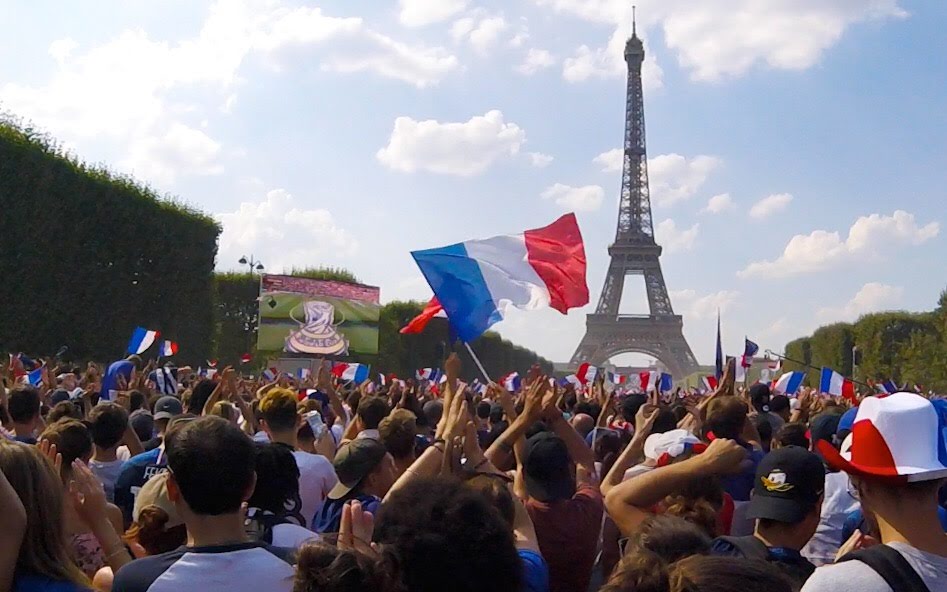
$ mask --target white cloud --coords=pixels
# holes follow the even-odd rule
[[[603,172],[621,172],[623,165],[623,149],[619,148],[615,148],[602,153],[597,156],[593,159],[593,163],[600,165]]]
[[[821,308],[818,312],[818,316],[825,321],[853,321],[865,314],[890,309],[900,303],[904,292],[904,288],[875,282],[865,284],[848,302],[839,308],[827,307]]]
[[[480,55],[486,55],[498,41],[501,33],[507,29],[508,25],[502,15],[487,16],[482,10],[478,10],[454,22],[450,30],[451,37],[457,42],[466,40]]]
[[[550,67],[555,64],[556,60],[549,51],[542,49],[530,48],[523,62],[514,68],[516,71],[525,75],[530,75],[540,70]]]
[[[304,209],[291,194],[282,189],[273,189],[260,202],[242,202],[236,211],[217,214],[223,228],[220,238],[218,260],[224,268],[228,268],[242,256],[252,254],[263,262],[268,271],[277,272],[295,267],[303,267],[311,265],[313,261],[336,263],[354,255],[358,250],[358,243],[354,236],[339,226],[330,212],[324,209]]]
[[[770,195],[762,199],[753,205],[749,212],[750,217],[757,219],[763,219],[769,217],[786,209],[793,199],[793,195],[786,193]]]
[[[526,140],[526,132],[513,122],[505,122],[501,110],[492,110],[481,116],[476,116],[465,122],[452,122],[442,123],[435,120],[418,121],[406,116],[397,117],[387,145],[378,151],[376,156],[380,162],[390,169],[408,173],[419,171],[466,176],[471,176],[481,173],[497,161],[517,154]]]
[[[668,290],[676,312],[694,320],[715,318],[718,310],[724,314],[737,301],[740,295],[739,291],[724,290],[702,295],[692,289]]]
[[[436,85],[444,76],[458,67],[458,59],[442,48],[416,45],[408,45],[373,31],[365,31],[359,38],[352,40],[345,51],[337,50],[323,60],[322,70],[349,73],[367,71],[374,72],[384,77],[406,82],[420,88]]]
[[[119,164],[132,173],[162,184],[172,182],[177,174],[206,175],[219,174],[223,172],[223,167],[218,160],[221,150],[220,144],[201,131],[175,122],[165,134],[155,137],[147,137],[134,144],[128,154]]]
[[[704,183],[712,171],[719,167],[723,161],[713,156],[700,155],[690,159],[674,153],[654,157],[648,161],[648,168],[650,180],[651,198],[654,205],[659,207],[672,205],[677,202],[687,200],[694,196]]]
[[[597,185],[590,185],[579,187],[568,186],[557,182],[542,192],[541,197],[548,200],[554,200],[556,204],[567,210],[584,211],[594,211],[600,207],[604,198],[604,189]]]
[[[897,0],[800,0],[793,2],[782,0],[722,0],[700,3],[683,0],[638,0],[638,33],[645,38],[649,29],[660,28],[667,48],[676,53],[677,60],[696,80],[714,80],[741,75],[758,64],[777,69],[805,69],[817,63],[825,51],[837,43],[847,29],[860,22],[904,18],[908,15]],[[534,0],[538,4],[591,22],[615,26],[618,35],[624,40],[631,17],[631,4],[620,0]]]
[[[36,85],[9,83],[0,86],[0,97],[5,107],[45,128],[65,142],[82,146],[80,141],[104,141],[127,164],[133,164],[141,174],[158,174],[148,180],[170,182],[188,154],[173,152],[176,146],[193,145],[195,136],[187,142],[181,129],[197,127],[187,118],[202,119],[201,109],[226,110],[232,107],[241,67],[252,55],[275,67],[300,60],[300,50],[327,69],[342,72],[369,71],[421,87],[431,85],[458,66],[457,59],[441,48],[406,45],[367,28],[360,18],[327,16],[318,8],[290,8],[269,0],[221,0],[210,6],[198,34],[173,42],[151,37],[142,29],[127,29],[101,44],[82,46],[70,38],[53,41],[48,50],[58,66],[48,80]],[[134,155],[162,156],[166,160],[141,166]],[[202,147],[220,144],[218,140],[207,135]],[[207,166],[189,167],[194,172],[203,172]],[[327,55],[333,47],[339,54]]]
[[[780,257],[776,259],[754,262],[738,273],[738,277],[782,277],[828,270],[846,262],[864,260],[871,257],[883,257],[891,253],[900,245],[919,245],[939,235],[940,224],[934,220],[923,226],[919,226],[913,214],[897,209],[891,216],[876,214],[861,217],[850,227],[847,238],[843,241],[837,231],[816,230],[807,235],[796,235],[791,238]]]
[[[676,224],[673,219],[666,219],[655,226],[655,239],[657,243],[663,247],[666,253],[672,253],[691,250],[694,247],[699,229],[699,223],[696,223],[688,229],[678,229]]]
[[[554,160],[553,156],[538,152],[530,152],[529,156],[532,166],[539,168],[544,168],[550,164]]]
[[[729,193],[725,193],[721,194],[715,195],[709,199],[706,207],[701,211],[713,214],[718,214],[733,209],[734,203]]]
[[[563,61],[562,75],[565,80],[572,83],[582,82],[592,78],[604,79],[613,78],[621,78],[627,76],[627,65],[624,59],[624,50],[626,39],[623,27],[619,27],[611,37],[608,44],[604,47],[593,49],[583,44],[576,49],[574,54]],[[642,83],[645,90],[660,89],[663,85],[663,71],[655,59],[653,54],[646,50],[645,59],[642,65]]]
[[[468,0],[399,0],[400,11],[399,16],[399,22],[403,25],[409,27],[418,27],[425,26],[443,21],[462,11],[467,6]]]

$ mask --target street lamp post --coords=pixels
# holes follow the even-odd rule
[[[248,259],[245,255],[241,257],[238,262],[242,265],[247,265],[249,269],[249,273],[252,275],[255,270],[260,273],[264,270],[264,266],[260,260],[255,260],[252,254]]]

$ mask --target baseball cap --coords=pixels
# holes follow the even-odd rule
[[[168,395],[159,398],[155,404],[154,411],[154,420],[170,419],[183,413],[183,406],[180,400],[173,396]]]
[[[769,452],[760,462],[756,472],[753,492],[748,508],[747,517],[754,519],[768,519],[786,523],[796,523],[802,520],[818,502],[824,490],[825,480],[825,469],[821,459],[815,454],[799,446],[789,446]]]
[[[644,451],[645,457],[652,460],[657,460],[663,453],[671,453],[671,456],[675,457],[680,455],[688,444],[692,445],[700,443],[700,440],[690,432],[684,429],[676,429],[662,433],[649,435],[644,444]]]
[[[809,424],[811,440],[814,443],[820,440],[825,440],[831,443],[835,434],[838,429],[842,415],[838,413],[829,412],[825,412],[817,415],[811,419]]]
[[[168,495],[167,481],[171,473],[164,471],[150,478],[142,487],[135,498],[132,517],[134,522],[138,522],[142,510],[149,506],[155,506],[168,513],[169,519],[164,526],[165,530],[178,526],[184,523]]]
[[[331,499],[339,499],[344,497],[357,487],[365,477],[373,471],[388,453],[383,443],[369,437],[351,441],[339,448],[333,461],[333,466],[340,482],[330,491],[327,497]]]
[[[141,441],[149,440],[153,437],[155,420],[151,413],[146,409],[138,409],[129,415],[129,422]]]
[[[526,488],[530,496],[540,501],[547,502],[571,498],[575,491],[575,487],[568,450],[563,440],[553,432],[543,431],[534,435],[527,440],[523,462]]]

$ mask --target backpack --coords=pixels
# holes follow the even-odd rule
[[[838,562],[853,560],[860,561],[869,567],[885,580],[889,587],[896,592],[930,592],[930,590],[919,575],[901,553],[887,545],[881,544],[846,554]]]

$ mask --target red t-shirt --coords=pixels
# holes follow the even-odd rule
[[[598,488],[588,484],[580,484],[573,498],[550,503],[540,502],[533,499],[527,500],[526,507],[535,528],[541,552],[549,567],[550,581],[550,592],[587,592],[596,556],[604,509],[604,499]]]

